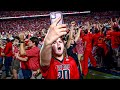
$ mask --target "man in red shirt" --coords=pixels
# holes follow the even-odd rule
[[[83,37],[83,40],[85,43],[84,58],[84,60],[82,62],[82,68],[84,76],[86,76],[88,72],[88,58],[90,58],[90,61],[93,66],[96,67],[96,61],[94,57],[92,55],[92,34],[89,33]]]
[[[85,47],[84,52],[84,60],[82,61],[81,62],[83,75],[86,76],[88,73],[88,58],[90,58],[90,61],[93,66],[96,67],[96,61],[94,57],[92,55],[92,47],[93,49],[92,42],[93,36],[90,32],[90,26],[88,21],[88,31],[86,28],[85,33],[85,34],[83,38],[84,46],[85,46],[84,49]]]
[[[118,60],[119,52],[120,38],[120,32],[118,27],[114,26],[113,25],[113,29],[108,32],[107,31],[107,35],[106,38],[111,40],[111,45],[113,52],[114,63],[116,60],[118,65],[119,61]],[[115,66],[118,67],[118,66],[119,65]]]
[[[35,74],[35,76],[40,73],[40,62],[39,64],[40,60],[40,55],[39,57],[40,51],[38,47],[38,44],[39,42],[37,37],[32,37],[29,39],[28,46],[30,49],[29,50],[25,50],[24,43],[24,34],[20,34],[20,41],[21,39],[20,48],[20,55],[26,55],[26,57],[27,57],[25,61],[28,61],[26,62],[27,64],[28,70],[29,68],[32,72],[32,76],[30,77],[34,77]]]
[[[22,70],[22,74],[23,74],[22,78],[26,79],[30,79],[32,75],[32,71],[28,68],[27,61],[28,57],[25,55],[21,55],[18,53],[16,53],[15,57],[16,55],[16,57],[20,62],[20,69]],[[20,79],[21,79],[21,78],[20,77]]]
[[[79,79],[80,77],[76,62],[75,61],[72,57],[67,57],[67,59],[64,55],[64,44],[61,38],[60,37],[67,34],[67,28],[65,24],[57,25],[57,24],[60,20],[62,18],[57,19],[52,25],[51,25],[47,34],[44,40],[44,41],[43,45],[41,49],[40,60],[40,67],[43,78],[48,79]]]
[[[5,55],[5,59],[4,63],[5,67],[6,75],[7,76],[9,77],[10,75],[9,76],[10,66],[11,66],[13,53],[12,52],[12,43],[8,37],[6,40],[7,41],[4,51],[3,51]]]
[[[97,66],[99,67],[103,66],[104,62],[103,58],[105,58],[105,56],[106,56],[108,52],[108,48],[106,42],[105,44],[104,37],[105,37],[102,31],[102,28],[97,28],[99,29],[95,29],[95,34],[93,36],[93,46],[94,44],[93,49],[95,52],[94,51],[95,55],[98,55],[96,56],[100,58],[98,59],[97,60]]]

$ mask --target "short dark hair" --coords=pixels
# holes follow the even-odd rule
[[[10,42],[10,39],[8,38],[5,40],[8,42]]]
[[[36,46],[38,46],[39,40],[37,37],[31,37],[30,40],[34,43],[35,43]]]
[[[88,34],[88,30],[87,29],[83,31],[85,32],[83,33]]]
[[[114,26],[113,29],[115,31],[119,31],[120,30],[118,26]]]

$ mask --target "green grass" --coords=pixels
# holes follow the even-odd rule
[[[89,72],[87,76],[83,78],[86,79],[120,79],[120,76],[116,76],[114,75],[108,74],[101,72],[93,70],[89,70]]]

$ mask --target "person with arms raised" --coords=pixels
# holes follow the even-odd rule
[[[67,29],[66,24],[57,25],[57,23],[62,19],[60,18],[56,20],[50,27],[46,36],[45,37],[43,45],[41,49],[40,58],[40,67],[42,75],[43,78],[46,79],[79,79],[79,73],[76,62],[75,61],[72,57],[70,57],[66,58],[64,55],[64,45],[63,41],[64,42],[61,37],[67,34]]]

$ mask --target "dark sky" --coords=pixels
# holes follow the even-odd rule
[[[0,0],[0,9],[3,10],[81,10],[79,11],[88,10],[99,11],[114,10],[120,10],[119,1],[120,0]]]

